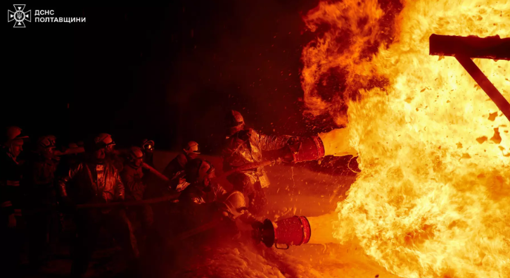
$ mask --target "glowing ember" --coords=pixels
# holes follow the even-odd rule
[[[304,49],[302,81],[308,112],[313,115],[330,114],[338,125],[349,125],[349,142],[358,153],[361,172],[351,188],[345,201],[338,204],[338,222],[334,236],[343,242],[357,238],[365,252],[388,270],[402,277],[510,277],[510,124],[494,104],[453,57],[428,56],[428,39],[431,34],[486,37],[496,35],[510,37],[510,1],[410,1],[400,9],[396,4],[346,0],[340,3],[322,2],[304,17],[308,27],[322,35]],[[506,98],[510,100],[510,62],[479,59],[474,61]],[[325,145],[332,143],[326,139]]]

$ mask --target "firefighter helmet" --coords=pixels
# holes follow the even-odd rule
[[[106,133],[102,133],[100,134],[94,138],[94,141],[96,145],[96,149],[106,148],[107,153],[108,152],[112,151],[114,146],[115,146],[115,142],[113,140],[111,135]]]
[[[228,212],[234,216],[234,218],[236,218],[243,214],[246,209],[247,211],[247,203],[245,198],[243,194],[239,191],[232,191],[234,192],[230,193],[223,203],[224,203],[227,208]]]
[[[140,147],[135,146],[131,146],[133,147],[130,147],[127,154],[127,158],[129,163],[136,168],[141,166],[143,159],[144,155]]]
[[[110,134],[104,133],[102,133],[94,137],[89,137],[84,143],[84,147],[86,152],[94,152],[104,148],[108,149],[112,149],[115,144]]]
[[[226,118],[226,123],[228,127],[236,127],[241,125],[244,124],[244,119],[241,113],[237,111],[233,110],[231,110],[227,113]]]
[[[190,141],[184,146],[183,151],[188,154],[194,153],[192,154],[200,154],[199,147],[198,143],[194,141]]]
[[[114,145],[115,143],[113,140],[111,135],[106,133],[102,133],[100,134],[94,138],[94,142],[97,144],[101,144],[101,143],[105,145],[105,146],[110,145]]]
[[[7,128],[6,137],[3,142],[6,145],[8,145],[14,141],[16,141],[29,138],[28,137],[28,136],[22,134],[22,129],[16,126],[12,126]]]
[[[142,142],[142,149],[146,151],[152,152],[154,150],[154,146],[155,144],[153,140],[144,139]]]

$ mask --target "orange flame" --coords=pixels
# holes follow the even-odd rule
[[[349,191],[346,200],[337,205],[338,219],[334,236],[342,242],[356,238],[367,254],[391,272],[403,277],[510,277],[510,124],[495,105],[454,58],[428,55],[428,39],[431,34],[466,36],[470,35],[510,37],[510,2],[505,0],[409,1],[400,8],[372,0],[364,1],[346,0],[338,3],[324,1],[306,15],[305,21],[311,30],[323,33],[303,50],[302,86],[308,111],[313,116],[329,113],[339,125],[349,124],[349,142],[358,153],[361,172]],[[479,59],[474,61],[506,98],[510,99],[510,62]]]

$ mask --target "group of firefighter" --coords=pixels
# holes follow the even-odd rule
[[[55,235],[53,230],[68,215],[72,220],[71,256],[73,261],[71,271],[72,277],[81,277],[86,273],[101,230],[106,230],[123,250],[122,254],[128,266],[139,271],[141,257],[145,256],[151,241],[179,244],[181,240],[194,234],[192,229],[216,219],[222,223],[221,228],[213,229],[222,237],[235,238],[239,233],[236,223],[240,221],[255,228],[262,225],[261,216],[267,202],[264,190],[269,183],[264,167],[275,162],[289,160],[287,146],[295,139],[291,136],[272,136],[261,134],[246,126],[242,114],[231,109],[226,116],[226,135],[223,151],[223,174],[231,185],[219,184],[214,165],[200,156],[199,144],[193,141],[187,143],[176,157],[170,161],[162,173],[153,168],[154,141],[145,139],[141,145],[120,150],[115,148],[115,143],[111,135],[103,133],[88,138],[81,144],[71,144],[64,152],[55,148],[55,136],[43,136],[30,141],[34,147],[29,152],[22,149],[28,139],[19,127],[7,127],[0,154],[0,186],[1,224],[0,250],[5,256],[1,263],[5,273],[17,274],[20,266],[22,254],[26,253],[30,268],[37,270],[48,260],[50,237]],[[161,226],[174,232],[155,233],[157,221],[164,222]]]

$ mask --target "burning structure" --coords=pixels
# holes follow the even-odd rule
[[[340,126],[349,126],[348,138],[350,145],[357,151],[361,170],[343,202],[338,203],[334,236],[342,243],[356,238],[365,252],[390,272],[402,277],[508,277],[510,273],[510,228],[508,224],[510,207],[510,152],[508,111],[501,111],[496,105],[453,57],[429,56],[429,38],[432,34],[487,37],[499,35],[502,39],[510,36],[510,2],[497,1],[406,1],[402,3],[394,1],[323,1],[304,17],[308,27],[320,35],[303,50],[302,84],[309,115],[313,116],[328,114]],[[506,99],[510,99],[510,62],[501,60],[475,59],[475,63]]]

